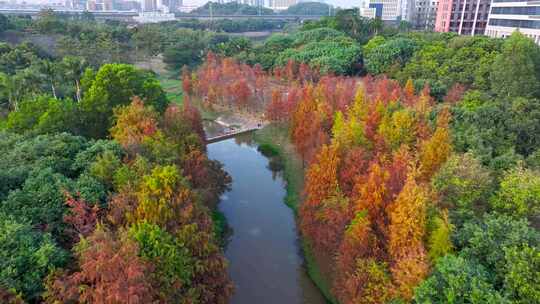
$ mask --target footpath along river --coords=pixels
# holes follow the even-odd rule
[[[230,174],[233,180],[231,190],[222,196],[219,208],[225,216],[232,231],[225,253],[230,264],[229,269],[230,275],[236,286],[235,292],[231,300],[231,304],[322,304],[326,303],[320,292],[308,277],[301,252],[300,243],[293,211],[282,202],[285,196],[285,184],[280,174],[270,170],[268,159],[257,150],[257,146],[251,139],[251,134],[208,145],[208,157],[222,162],[226,171]]]

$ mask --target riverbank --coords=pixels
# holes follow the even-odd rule
[[[300,205],[304,186],[304,170],[301,158],[297,154],[293,145],[290,141],[287,127],[271,124],[254,133],[254,139],[259,145],[261,152],[279,162],[282,170],[283,178],[286,183],[286,195],[285,202],[294,212],[298,220],[298,209]],[[337,300],[331,295],[331,287],[327,279],[322,273],[308,241],[301,238],[303,252],[306,264],[306,268],[309,276],[322,293],[328,302],[333,304],[337,304]]]
[[[286,193],[285,202],[287,206],[293,210],[296,220],[298,216],[298,210],[304,185],[304,169],[302,160],[297,154],[294,147],[290,141],[287,127],[271,124],[254,133],[254,139],[257,143],[261,152],[271,159],[270,166],[279,167],[286,184]],[[208,109],[196,100],[192,100],[193,104],[198,107],[205,122],[205,129],[211,133],[217,132],[212,125],[240,127],[261,122],[263,117],[254,113],[234,113],[227,108],[213,109]],[[305,260],[308,275],[329,303],[337,303],[330,291],[330,285],[322,273],[307,241],[301,238],[302,249]],[[160,81],[170,100],[180,105],[183,103],[183,98],[181,82],[167,77],[160,77]],[[222,213],[217,210],[213,213],[216,224],[215,230],[224,245],[230,232],[225,218]]]

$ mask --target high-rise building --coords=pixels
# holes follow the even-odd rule
[[[89,11],[97,11],[97,5],[96,0],[88,0],[86,4],[86,10]]]
[[[162,5],[167,6],[170,12],[174,12],[178,11],[179,7],[180,7],[183,5],[183,1],[181,0],[160,0],[162,1]]]
[[[264,6],[265,2],[264,0],[240,0],[236,2],[238,2],[243,4],[247,4],[253,6]]]
[[[86,3],[86,10],[91,11],[109,11],[113,10],[113,0],[88,0]]]
[[[141,0],[141,11],[144,12],[153,12],[157,10],[157,1],[155,0]]]
[[[108,11],[112,11],[114,9],[113,0],[102,0],[103,4],[103,10]]]
[[[291,6],[296,5],[298,2],[298,0],[269,0],[269,5],[268,7],[275,10],[284,10],[290,7]]]
[[[414,0],[364,0],[360,8],[360,15],[365,17],[372,18],[380,18],[384,21],[393,21],[397,22],[402,20],[411,22],[413,20],[415,12],[414,5]]]
[[[489,15],[489,19],[485,34],[492,37],[505,37],[510,35],[516,30],[533,39],[536,43],[540,45],[540,1],[510,0],[494,0],[491,4],[491,10]]]
[[[416,13],[414,17],[414,25],[416,29],[425,30],[430,31],[434,29],[437,12],[438,5],[440,0],[416,0]]]
[[[87,1],[85,0],[66,0],[65,3],[65,7],[71,9],[86,9],[87,3]]]
[[[115,2],[115,9],[122,11],[140,11],[141,9],[141,3],[137,0],[122,0],[124,1],[119,1]]]
[[[442,32],[455,32],[464,35],[483,35],[486,28],[491,0],[440,0],[437,11],[435,23],[435,31]]]

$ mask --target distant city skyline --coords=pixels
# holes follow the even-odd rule
[[[359,7],[361,3],[361,0],[330,0],[322,1],[312,0],[319,2],[325,2],[331,4],[335,6],[344,8]],[[62,0],[14,0],[18,3],[25,2],[31,4],[37,4],[56,3],[64,1]],[[184,0],[184,5],[189,6],[201,6],[211,0]],[[217,1],[219,0],[212,0]]]
[[[356,1],[352,0],[329,0],[325,1],[325,2],[333,5],[345,8],[353,7],[354,6],[359,7],[361,1],[359,0]],[[184,0],[184,4],[186,5],[193,6],[199,6],[203,5],[209,1],[210,0]],[[218,0],[213,0],[216,1]]]

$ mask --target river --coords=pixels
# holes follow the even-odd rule
[[[257,145],[250,140],[250,135],[208,145],[208,156],[223,163],[226,171],[232,176],[233,181],[231,190],[222,196],[219,208],[226,218],[232,230],[232,234],[226,247],[225,254],[229,262],[229,273],[237,288],[230,303],[235,304],[321,304],[326,303],[320,292],[309,278],[305,269],[293,212],[283,201],[285,194],[285,185],[281,175],[269,169],[269,160],[257,150]]]

